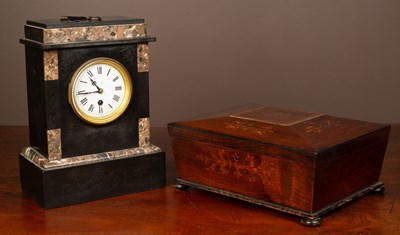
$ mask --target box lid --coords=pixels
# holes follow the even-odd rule
[[[193,120],[170,123],[170,127],[181,129],[189,129],[202,133],[206,132],[211,134],[241,139],[247,141],[276,145],[287,148],[316,153],[361,137],[384,128],[388,128],[388,125],[379,124],[337,117],[316,113],[308,112],[258,105],[249,105],[232,109],[219,114],[214,114],[207,117],[200,118]],[[180,133],[172,131],[171,136],[176,136]]]

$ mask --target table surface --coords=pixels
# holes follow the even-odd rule
[[[0,126],[0,157],[2,162],[0,166],[0,234],[58,234],[62,233],[149,234],[309,234],[400,234],[400,157],[400,124],[393,124],[392,129],[381,175],[381,179],[385,184],[386,190],[384,195],[369,194],[327,214],[324,218],[321,227],[311,228],[300,225],[298,217],[242,201],[195,189],[190,189],[186,191],[178,191],[172,185],[176,171],[166,128],[152,128],[152,143],[164,149],[167,153],[167,187],[160,189],[95,201],[56,209],[44,210],[22,192],[19,178],[18,155],[22,148],[29,145],[28,134],[28,128],[24,126]]]

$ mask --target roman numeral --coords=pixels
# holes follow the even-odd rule
[[[87,104],[88,99],[86,98],[82,99],[80,102],[83,106]]]
[[[84,81],[80,80],[81,83],[86,83],[88,82]]]
[[[122,86],[116,86],[115,88],[115,92],[116,91],[122,90]]]
[[[99,113],[103,113],[103,109],[102,106],[99,106]]]
[[[111,70],[110,68],[107,73],[107,77],[108,76]]]
[[[120,98],[118,95],[114,95],[113,100],[117,101],[118,102]]]
[[[114,82],[119,79],[119,76],[118,76],[114,78],[113,81]]]
[[[93,112],[94,108],[94,106],[95,105],[91,104],[88,110],[91,112]]]
[[[111,109],[113,109],[113,106],[110,104],[108,104]]]
[[[97,67],[97,70],[98,74],[102,74],[102,67]]]
[[[90,77],[93,77],[93,74],[90,70],[87,72]]]

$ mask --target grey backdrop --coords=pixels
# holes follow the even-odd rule
[[[62,15],[121,15],[145,18],[151,35],[157,37],[157,42],[151,45],[150,66],[151,117],[153,126],[163,126],[169,122],[216,111],[240,104],[252,102],[324,113],[376,122],[400,122],[400,6],[400,1],[376,0],[269,0],[250,1],[228,0],[192,0],[102,1],[72,0],[64,1],[44,0],[10,1],[0,0],[1,52],[0,106],[2,110],[0,118],[0,125],[27,125],[27,111],[24,48],[18,41],[23,35],[23,27],[26,19],[53,18]]]

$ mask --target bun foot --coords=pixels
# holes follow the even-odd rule
[[[384,184],[381,185],[371,191],[374,193],[377,194],[383,194],[385,190]]]
[[[321,224],[322,220],[322,218],[320,217],[305,217],[301,218],[301,223],[306,226],[311,227],[317,227]]]
[[[189,186],[178,183],[175,183],[174,186],[177,190],[186,190],[190,187]]]

